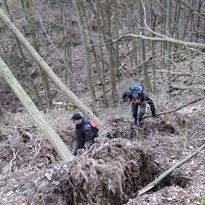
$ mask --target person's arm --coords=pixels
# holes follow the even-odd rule
[[[131,100],[132,95],[131,91],[125,91],[123,94],[122,99],[125,100],[128,98]]]
[[[154,104],[152,100],[144,93],[144,97],[145,101],[149,104],[151,110],[152,116],[155,116],[156,114],[156,112]]]
[[[77,142],[73,151],[73,155],[76,156],[77,154],[77,152],[79,148]]]

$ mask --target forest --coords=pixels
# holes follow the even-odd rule
[[[205,0],[0,0],[0,205],[37,205],[48,204],[71,205],[174,205],[205,205],[205,161],[204,157],[205,143],[205,21]],[[95,143],[88,148],[80,150],[76,156],[72,155],[76,142],[75,125],[70,118],[75,113],[80,113],[96,123],[99,130],[99,137],[95,138]],[[145,113],[139,127],[133,113],[133,98],[130,102],[123,97],[133,83],[142,85],[146,107]],[[142,111],[143,104],[139,104],[138,117]]]

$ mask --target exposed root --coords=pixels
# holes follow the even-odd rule
[[[137,144],[131,144],[131,142],[125,139],[115,139],[98,146],[96,145],[92,148],[76,158],[69,170],[62,175],[58,173],[58,176],[55,180],[60,176],[60,185],[59,190],[63,195],[67,204],[78,204],[82,203],[89,204],[115,204],[127,200],[129,195],[141,188],[147,182],[154,178],[156,171],[156,167],[155,167],[151,156],[143,151]]]
[[[12,172],[12,166],[13,162],[16,158],[16,154],[14,150],[15,149],[12,149],[13,155],[13,157],[11,161],[10,162],[10,172]]]

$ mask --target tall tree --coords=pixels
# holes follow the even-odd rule
[[[151,43],[152,62],[152,66],[153,82],[154,86],[153,87],[153,91],[156,91],[156,74],[155,59],[155,43],[153,40]],[[150,0],[150,18],[151,28],[153,32],[154,30],[155,32],[155,26],[154,13],[153,4],[153,0]],[[156,37],[155,36],[154,32],[152,33],[152,37]]]
[[[141,52],[142,63],[143,77],[143,82],[144,86],[147,91],[151,91],[151,87],[149,78],[148,73],[146,58],[146,52],[145,43],[144,39],[142,39],[140,40]],[[143,0],[138,0],[138,10],[140,22],[140,31],[143,36],[144,34],[144,28],[143,30],[144,24],[144,19],[145,17],[143,11],[146,12],[144,8],[145,8],[145,5]]]
[[[81,34],[81,36],[85,49],[85,59],[87,70],[87,79],[89,87],[89,90],[92,101],[92,108],[94,113],[96,113],[96,103],[95,90],[93,85],[94,85],[92,77],[92,72],[90,55],[88,47],[89,46],[88,44],[86,30],[87,32],[88,28],[86,25],[85,19],[83,19],[83,16],[86,16],[84,9],[83,1],[79,0],[73,0],[73,4],[75,7],[77,13],[79,26]]]
[[[27,94],[22,87],[18,82],[2,59],[1,57],[0,60],[0,72],[13,91],[17,96],[23,105],[29,113],[38,126],[45,135],[52,145],[63,161],[65,162],[69,161],[73,159],[73,157],[70,151],[66,146],[59,136],[55,131],[44,118],[40,111],[37,109],[35,105]]]
[[[114,52],[114,48],[112,42],[111,25],[112,4],[112,0],[106,0],[106,7],[105,11],[106,21],[105,27],[106,26],[107,45],[109,59],[109,63],[110,79],[112,90],[112,100],[113,104],[115,103],[116,99],[116,71],[115,67]]]
[[[168,89],[170,89],[171,77],[170,73],[171,59],[170,61],[171,55],[170,56],[171,48],[171,43],[167,42],[167,47],[166,45],[167,53],[166,51],[167,55],[167,58],[166,63],[167,69],[168,73],[167,71],[168,85]],[[167,34],[170,38],[171,36],[171,28],[172,12],[172,2],[174,1],[168,0],[167,9],[168,13],[167,11],[167,24],[166,28],[168,29],[165,29],[169,32]]]
[[[15,36],[23,46],[33,58],[39,66],[41,66],[48,76],[60,90],[62,90],[67,96],[81,111],[83,113],[99,125],[100,125],[101,127],[102,123],[90,110],[67,86],[60,80],[48,65],[41,57],[32,46],[28,41],[18,29],[11,21],[9,18],[1,8],[0,9],[0,18],[2,21],[7,27]]]
[[[31,11],[31,0],[21,0],[24,12],[29,25],[31,30],[32,38],[32,42],[33,46],[38,53],[40,53],[40,45],[38,41],[36,31],[34,27],[34,24]],[[50,109],[52,106],[52,97],[51,93],[48,79],[47,75],[41,67],[39,65],[40,77],[41,75],[41,80],[43,87],[45,95],[47,105],[48,106],[46,107]]]

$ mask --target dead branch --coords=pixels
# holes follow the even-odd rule
[[[13,162],[16,158],[16,154],[14,149],[12,147],[13,157],[10,162],[10,172],[12,172],[12,168]]]
[[[203,97],[200,97],[189,102],[185,104],[173,109],[168,111],[162,112],[156,114],[155,117],[162,115],[169,114],[177,111],[192,104],[200,101],[205,99],[205,96],[201,96]],[[154,117],[152,115],[148,115],[142,118],[143,119],[150,117]]]
[[[118,38],[113,40],[112,43],[115,43],[120,41],[125,38],[135,38],[147,40],[152,41],[163,42],[167,42],[180,45],[184,45],[185,47],[194,48],[203,49],[205,48],[205,44],[198,43],[185,41],[165,36],[159,37],[153,37],[147,36],[140,34],[130,34],[132,33],[128,34],[122,35]]]
[[[205,144],[204,144],[199,148],[192,154],[188,156],[182,160],[178,162],[173,166],[166,171],[152,182],[150,183],[145,187],[139,190],[137,194],[135,194],[135,196],[139,196],[142,195],[150,190],[160,183],[163,179],[173,172],[173,171],[181,166],[192,159],[194,157],[200,153],[201,151],[205,149]]]
[[[187,4],[183,1],[181,0],[178,1],[181,3],[186,7],[193,13],[198,16],[202,19],[205,20],[205,15],[201,13],[200,13],[197,11],[193,9]]]

